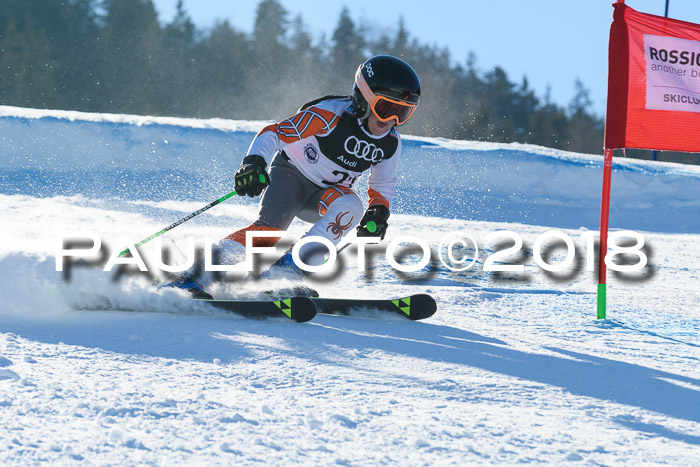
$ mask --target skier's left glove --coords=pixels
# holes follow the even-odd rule
[[[270,177],[266,170],[267,163],[263,157],[258,155],[248,155],[243,160],[239,169],[234,176],[235,184],[235,188],[238,195],[242,196],[246,195],[250,197],[259,196],[270,183]]]
[[[383,205],[373,205],[368,208],[360,222],[357,228],[357,237],[380,237],[383,241],[388,225],[387,221],[390,215],[389,209]]]

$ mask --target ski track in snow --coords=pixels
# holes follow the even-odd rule
[[[358,272],[354,247],[344,251],[339,273],[311,282],[323,295],[345,297],[397,296],[426,291],[438,299],[438,314],[422,322],[375,316],[348,317],[319,315],[310,323],[296,324],[282,318],[256,321],[211,311],[173,291],[155,291],[143,276],[118,279],[98,268],[74,267],[69,282],[55,268],[56,233],[68,230],[95,230],[113,250],[151,233],[209,202],[198,195],[124,199],[110,186],[102,192],[33,195],[16,171],[23,159],[69,160],[70,144],[44,155],[14,132],[14,142],[1,142],[12,162],[0,163],[0,207],[3,241],[0,247],[0,463],[15,465],[42,463],[61,464],[314,464],[364,465],[381,463],[419,465],[480,463],[621,464],[700,464],[700,262],[699,235],[693,228],[699,208],[682,193],[698,189],[695,168],[623,161],[624,170],[663,186],[665,177],[674,177],[678,196],[669,195],[666,206],[649,207],[636,227],[630,214],[624,227],[643,231],[651,264],[633,281],[608,272],[608,320],[595,320],[596,273],[585,271],[585,245],[579,236],[588,229],[526,222],[519,216],[503,223],[498,213],[480,218],[416,215],[410,200],[391,219],[387,242],[407,233],[428,239],[433,251],[447,232],[467,231],[479,239],[482,252],[475,270],[454,274],[433,261],[428,269],[407,275],[394,272],[380,253],[369,254],[371,271]],[[103,142],[117,147],[124,132],[183,133],[182,142],[170,134],[167,145],[185,144],[195,134],[197,142],[177,150],[224,145],[220,132],[229,132],[234,140],[249,141],[256,123],[194,122],[56,113],[47,124],[40,114],[4,108],[0,120],[16,131],[20,119],[44,141],[56,136],[45,129],[59,125],[103,137],[110,125],[124,125]],[[553,228],[565,231],[579,248],[578,271],[547,277],[528,254],[521,258],[524,273],[486,274],[480,268],[493,247],[483,240],[498,229],[518,232],[530,249],[538,235]],[[466,149],[487,161],[515,149],[543,161],[568,182],[565,187],[550,186],[549,201],[565,203],[571,192],[583,192],[586,181],[573,183],[586,160],[594,160],[599,178],[599,158],[521,145],[496,145],[415,138],[414,143],[458,157]],[[236,198],[171,231],[169,238],[181,243],[188,236],[219,238],[256,217],[256,205]],[[217,296],[239,296],[248,287],[235,280],[212,288]],[[537,173],[525,163],[498,169],[506,180]],[[686,206],[688,222],[675,224],[660,211]],[[107,164],[114,155],[108,147],[94,156]],[[527,214],[541,220],[547,208],[533,207]],[[526,202],[530,180],[525,178],[519,188]],[[580,199],[580,206],[595,211],[595,200]],[[289,232],[300,236],[305,226],[296,221]],[[556,249],[550,261],[562,261],[563,250]],[[418,259],[409,251],[405,261]]]

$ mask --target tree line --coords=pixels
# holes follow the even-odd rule
[[[411,64],[420,75],[424,92],[420,107],[403,131],[408,134],[484,141],[532,143],[554,148],[599,154],[603,151],[603,120],[592,112],[589,92],[581,81],[575,81],[575,96],[566,107],[553,103],[548,93],[540,98],[530,87],[526,78],[513,82],[501,67],[480,71],[473,53],[462,63],[454,61],[448,49],[425,44],[413,38],[400,17],[392,30],[380,30],[354,22],[347,7],[342,10],[332,35],[315,40],[301,16],[292,17],[278,0],[260,0],[251,34],[242,32],[223,19],[204,31],[196,27],[180,0],[174,17],[163,25],[151,0],[1,0],[0,5],[0,104],[27,107],[182,117],[280,120],[292,114],[303,103],[326,94],[350,94],[355,68],[370,56],[383,53],[399,56]]]

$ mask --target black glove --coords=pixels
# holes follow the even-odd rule
[[[259,196],[270,183],[270,178],[266,170],[266,161],[262,156],[256,155],[249,155],[244,158],[239,169],[234,176],[236,193],[241,196],[246,195],[250,197]]]
[[[389,209],[383,205],[374,205],[369,207],[360,222],[357,228],[357,237],[379,237],[383,240],[388,226],[387,221],[390,215]]]

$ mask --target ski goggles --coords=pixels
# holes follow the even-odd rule
[[[379,121],[386,122],[395,121],[397,125],[401,125],[409,119],[417,106],[417,104],[410,103],[386,97],[387,96],[377,95],[374,101],[370,104],[370,108]]]
[[[373,114],[382,122],[387,123],[393,120],[397,125],[401,125],[409,119],[417,106],[417,103],[411,103],[376,94],[370,88],[362,74],[362,66],[357,70],[356,77],[356,82],[360,91],[367,102]]]

